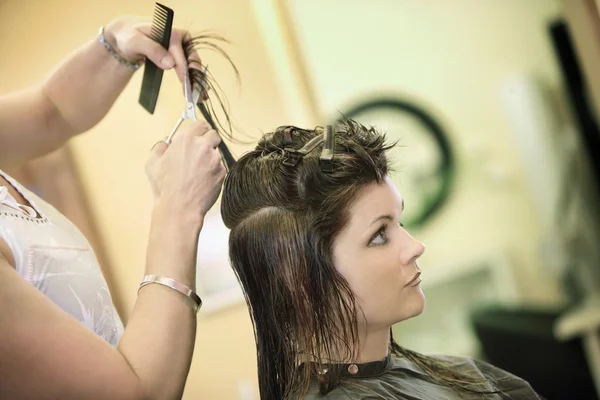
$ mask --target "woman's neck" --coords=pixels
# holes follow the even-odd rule
[[[389,352],[390,336],[390,327],[378,329],[374,329],[362,326],[359,326],[358,333],[359,342],[358,349],[354,349],[354,356],[349,358],[345,346],[340,348],[338,352],[332,353],[329,362],[334,363],[364,363],[381,360],[385,358]]]
[[[389,351],[390,339],[390,327],[388,327],[377,329],[372,329],[359,327],[359,344],[358,359],[354,362],[359,363],[363,363],[381,360],[386,357]]]

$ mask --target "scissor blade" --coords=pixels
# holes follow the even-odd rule
[[[185,119],[191,120],[195,121],[196,119],[195,107],[196,103],[194,100],[191,85],[191,83],[188,70],[186,69],[184,76],[184,94],[186,106],[184,113]]]
[[[194,104],[199,106],[199,101],[201,96],[206,95],[208,90],[208,86],[206,82],[207,72],[208,68],[206,64],[200,72],[201,72],[200,78],[200,82],[193,85],[192,100]],[[203,101],[207,99],[206,96],[201,100]]]
[[[197,105],[200,98],[200,97],[202,90],[198,85],[195,85],[193,91],[192,96],[192,100],[195,105]]]

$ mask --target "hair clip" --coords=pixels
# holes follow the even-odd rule
[[[334,137],[333,128],[331,125],[327,125],[327,126],[323,133],[323,148],[320,156],[319,163],[321,170],[325,172],[329,172],[333,171],[334,144]]]
[[[302,156],[302,155],[298,150],[291,148],[284,148],[284,152],[286,155],[285,159],[283,160],[283,164],[287,166],[296,166],[299,162]]]
[[[283,164],[287,166],[295,166],[299,163],[303,156],[311,152],[323,141],[323,135],[318,135],[305,144],[302,148],[298,150],[291,148],[284,148],[284,151],[288,156],[284,159]]]

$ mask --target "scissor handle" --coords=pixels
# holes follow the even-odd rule
[[[170,145],[172,141],[172,139],[174,135],[185,118],[183,116],[179,116],[181,117],[179,118],[171,132],[165,141],[166,145]]]

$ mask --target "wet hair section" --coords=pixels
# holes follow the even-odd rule
[[[238,83],[240,82],[240,76],[239,71],[232,59],[223,48],[223,45],[230,44],[227,39],[219,35],[209,32],[201,32],[193,36],[188,31],[183,38],[183,44],[184,53],[188,62],[188,70],[192,87],[199,86],[202,90],[201,99],[210,117],[204,116],[208,122],[212,122],[213,127],[221,134],[232,141],[236,141],[233,132],[242,130],[237,129],[232,122],[228,101],[221,88],[208,67],[208,65],[203,65],[198,57],[203,51],[209,51],[217,53],[226,59],[231,67]],[[221,119],[216,115],[222,115]]]

